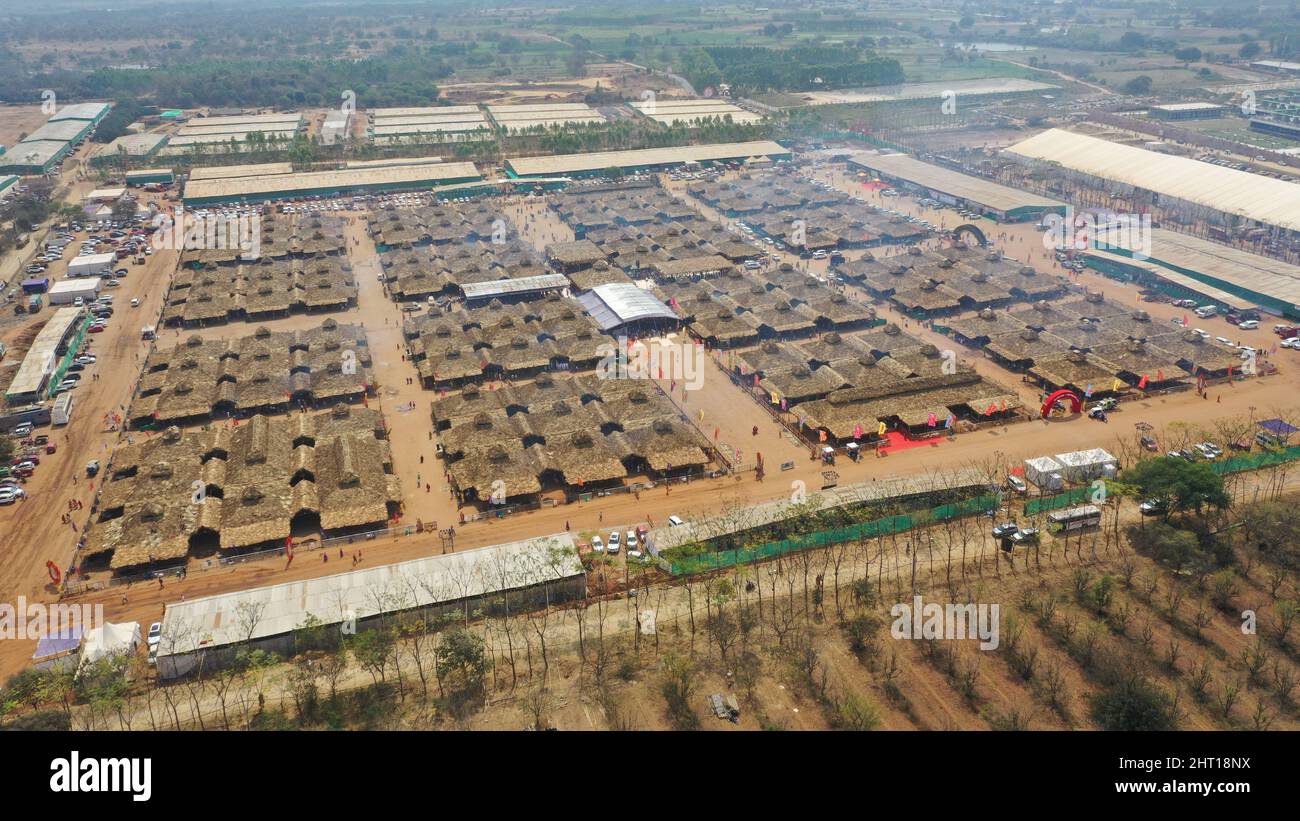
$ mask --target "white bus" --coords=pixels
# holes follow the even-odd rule
[[[1094,504],[1082,506],[1049,513],[1048,518],[1049,524],[1053,526],[1053,530],[1059,529],[1066,531],[1080,530],[1092,527],[1099,527],[1101,523],[1102,513],[1100,508]]]
[[[69,423],[73,409],[74,401],[72,392],[65,392],[57,396],[52,409],[51,418],[52,424],[56,426],[65,425]]]

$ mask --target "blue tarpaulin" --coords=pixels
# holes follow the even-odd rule
[[[32,658],[37,660],[66,653],[75,650],[81,645],[82,633],[81,627],[77,626],[54,635],[48,635],[40,638],[34,654]]]
[[[1278,418],[1260,421],[1258,425],[1268,432],[1278,436],[1289,436],[1299,431],[1300,428],[1293,426],[1281,419]]]

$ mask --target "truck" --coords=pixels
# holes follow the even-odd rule
[[[29,313],[39,312],[42,309],[43,301],[41,294],[33,294],[29,297],[27,308]]]
[[[68,424],[72,414],[74,403],[73,393],[66,392],[59,395],[55,401],[51,413],[51,421],[54,426],[60,426]]]

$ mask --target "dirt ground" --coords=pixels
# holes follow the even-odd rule
[[[8,148],[19,142],[21,137],[33,132],[47,121],[49,116],[42,112],[41,104],[0,106],[0,145]]]
[[[710,438],[718,428],[720,444],[734,449],[748,463],[760,451],[769,467],[768,478],[756,483],[752,474],[657,487],[637,494],[621,494],[457,526],[456,551],[570,530],[578,533],[661,523],[672,513],[690,521],[726,507],[789,497],[795,479],[812,491],[821,486],[821,466],[750,398],[710,363],[703,390],[673,397],[681,409]],[[59,453],[43,461],[28,489],[32,500],[0,510],[0,528],[23,536],[0,543],[0,600],[53,598],[44,562],[68,566],[77,534],[58,520],[72,495],[89,502],[90,490],[81,474],[86,460],[105,456],[117,435],[101,429],[102,414],[128,402],[143,353],[138,326],[155,321],[161,308],[161,283],[176,264],[174,256],[155,254],[146,270],[134,269],[117,295],[119,306],[139,295],[145,303],[140,309],[120,308],[108,333],[97,335],[93,348],[99,354],[98,373],[113,375],[81,389],[76,417],[62,435]],[[981,463],[992,455],[1011,466],[1028,457],[1090,447],[1114,447],[1118,439],[1132,440],[1135,421],[1152,425],[1158,434],[1174,423],[1208,429],[1220,418],[1266,418],[1272,410],[1292,407],[1297,380],[1282,351],[1280,373],[1213,388],[1209,402],[1188,393],[1126,403],[1108,425],[1076,417],[986,429],[883,457],[837,463],[840,485],[901,475],[940,472],[958,465]],[[360,215],[353,213],[349,236],[356,243],[350,250],[360,289],[357,309],[330,315],[340,321],[365,324],[406,507],[403,523],[454,523],[458,515],[434,453],[428,409],[433,393],[404,383],[415,369],[402,361],[399,312],[383,295],[378,280],[379,262]],[[325,563],[304,552],[287,570],[281,557],[218,568],[192,560],[186,579],[85,593],[78,600],[103,604],[109,621],[156,621],[168,601],[343,572],[351,568],[343,562]],[[503,209],[537,247],[573,237],[537,200],[503,204]],[[364,542],[364,562],[391,563],[442,552],[437,536],[424,534]],[[991,227],[995,234],[1005,233],[1003,249],[1045,271],[1054,268],[1031,225]],[[1135,290],[1085,273],[1077,280],[1165,321],[1182,310],[1139,302]],[[975,353],[959,348],[959,355],[984,373],[1020,390],[1031,405],[1038,393]],[[1273,341],[1267,330],[1240,333],[1219,318],[1199,323],[1214,335],[1231,335],[1266,351]],[[0,675],[19,669],[31,655],[31,643],[5,641],[0,649]],[[263,323],[275,330],[316,325],[322,317],[295,317]],[[204,330],[203,335],[234,336],[252,333],[253,324],[236,323]],[[906,330],[943,348],[954,344],[911,323]],[[854,176],[826,171],[840,188],[863,191]],[[921,212],[915,204],[898,197],[889,204]],[[181,334],[167,332],[158,344],[175,344]],[[414,401],[416,410],[397,413],[396,406]],[[814,272],[826,262],[797,261]],[[884,316],[901,324],[906,320],[885,309]],[[791,471],[776,470],[783,461],[795,463]]]

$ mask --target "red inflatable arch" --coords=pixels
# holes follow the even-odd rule
[[[1041,409],[1041,418],[1047,418],[1051,410],[1057,401],[1066,398],[1070,401],[1072,413],[1080,413],[1082,406],[1082,401],[1073,391],[1062,389],[1054,392],[1047,397]]]

